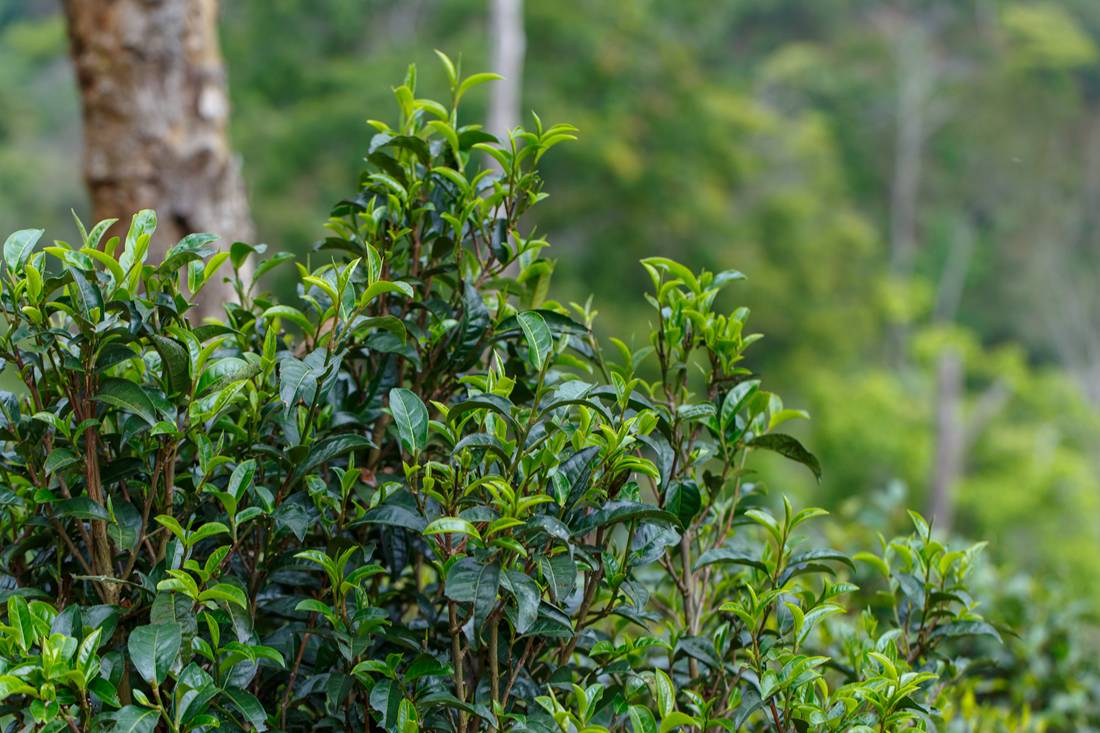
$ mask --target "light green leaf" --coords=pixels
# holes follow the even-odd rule
[[[661,718],[666,718],[672,713],[675,707],[675,691],[669,676],[663,671],[658,669],[654,671],[654,678],[657,707]]]
[[[9,596],[7,604],[8,618],[7,622],[13,632],[14,640],[25,653],[37,642],[37,634],[34,627],[34,620],[27,603],[21,596]]]
[[[11,272],[16,273],[22,269],[29,258],[34,247],[44,232],[44,229],[27,229],[17,231],[11,234],[6,240],[3,247],[4,260]]]
[[[553,349],[553,336],[543,317],[534,311],[528,311],[517,315],[517,320],[526,338],[528,345],[530,362],[539,370],[543,369]]]
[[[464,519],[457,517],[442,517],[431,522],[423,531],[423,535],[431,535],[451,533],[463,534],[480,540],[481,536],[472,523]]]

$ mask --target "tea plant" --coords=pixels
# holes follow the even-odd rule
[[[18,231],[5,242],[0,353],[21,388],[0,398],[0,528],[7,613],[0,634],[0,720],[6,730],[139,731],[267,730],[616,731],[722,730],[833,731],[928,729],[964,665],[954,654],[957,637],[994,634],[965,588],[977,549],[949,551],[914,514],[915,532],[853,559],[809,543],[808,524],[825,511],[790,507],[773,514],[749,461],[755,451],[777,452],[819,474],[817,460],[785,428],[805,414],[785,407],[746,366],[748,311],[719,309],[719,292],[743,277],[735,271],[697,273],[665,257],[641,262],[651,281],[648,342],[596,339],[592,307],[551,300],[547,243],[520,221],[545,196],[536,164],[554,146],[575,139],[574,127],[541,123],[499,141],[458,119],[461,99],[493,75],[468,76],[442,55],[451,90],[445,103],[417,97],[415,68],[396,90],[397,125],[375,121],[359,189],[334,207],[326,238],[305,263],[279,253],[255,267],[256,278],[293,260],[299,282],[295,303],[278,303],[238,275],[263,249],[238,242],[220,252],[209,233],[187,236],[158,264],[146,260],[155,213],[136,213],[124,237],[107,236],[114,222],[78,227],[79,240],[36,249],[41,231]],[[187,315],[194,296],[225,269],[238,295],[221,323],[194,324]],[[863,578],[878,595],[856,595]]]

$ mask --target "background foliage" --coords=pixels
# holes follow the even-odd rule
[[[1097,393],[1096,217],[1100,158],[1097,81],[1100,10],[1090,0],[900,0],[896,2],[767,0],[591,2],[528,3],[524,104],[577,124],[581,139],[547,159],[544,174],[555,201],[533,219],[561,253],[556,276],[567,297],[594,291],[606,332],[644,340],[622,283],[644,286],[645,275],[631,264],[642,256],[663,254],[717,271],[734,266],[750,275],[737,294],[767,338],[754,347],[756,360],[775,388],[815,417],[797,432],[827,466],[820,486],[778,462],[761,462],[765,476],[846,517],[877,512],[874,522],[904,528],[904,505],[925,506],[935,458],[936,365],[947,349],[963,355],[963,414],[980,414],[992,389],[1007,395],[975,433],[956,487],[958,534],[994,538],[989,555],[1021,588],[1062,583],[1086,616],[1095,604],[1100,550]],[[275,250],[307,252],[332,201],[352,187],[370,138],[362,118],[386,116],[390,85],[411,57],[422,63],[422,88],[443,89],[446,82],[431,60],[432,47],[463,52],[468,68],[485,67],[485,7],[479,0],[271,2],[226,2],[222,33],[233,90],[235,141],[242,153],[259,231]],[[0,219],[6,231],[29,225],[65,232],[67,208],[83,209],[76,168],[77,110],[61,21],[52,2],[6,0],[0,7]],[[893,265],[899,138],[915,111],[923,122],[916,253],[907,267]],[[1086,703],[1091,694],[1066,692],[1053,709]],[[1072,662],[1053,642],[1033,641],[1052,651],[1050,662]],[[1037,688],[1052,680],[1048,673],[1019,670]],[[904,89],[923,86],[917,106],[903,106]],[[472,94],[468,114],[479,119],[485,96]],[[1070,673],[1063,678],[1085,686],[1088,675]],[[1047,616],[1029,608],[1020,619]]]

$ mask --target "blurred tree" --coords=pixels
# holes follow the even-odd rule
[[[126,217],[138,209],[151,208],[158,212],[159,226],[150,248],[156,258],[189,232],[217,233],[225,243],[253,240],[253,228],[238,162],[227,137],[229,106],[225,73],[217,35],[218,0],[65,0],[64,5],[84,111],[85,173],[95,220]],[[211,312],[218,312],[232,291],[227,285],[213,283],[202,295]]]
[[[521,123],[522,76],[526,39],[523,20],[523,0],[490,0],[488,39],[491,49],[490,69],[504,77],[491,86],[487,130],[500,139],[506,139],[509,132]]]

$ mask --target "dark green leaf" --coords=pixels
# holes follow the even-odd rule
[[[390,390],[389,397],[390,410],[397,428],[403,448],[408,452],[415,455],[420,453],[427,444],[428,436],[428,413],[424,404],[416,394],[404,388],[395,388]]]
[[[111,733],[153,733],[160,718],[160,712],[155,709],[145,708],[134,705],[127,705],[114,714],[115,726]]]
[[[815,477],[820,480],[822,472],[818,459],[806,449],[802,445],[798,440],[789,435],[778,433],[772,433],[759,436],[749,441],[748,446],[755,448],[760,448],[778,453],[792,460],[801,463],[811,470]]]
[[[150,684],[161,684],[166,678],[179,653],[182,639],[180,625],[173,623],[155,624],[138,627],[132,631],[127,642],[129,653],[135,668],[144,680]]]
[[[549,557],[543,556],[538,557],[538,565],[544,579],[549,587],[552,598],[560,603],[568,599],[575,591],[577,571],[575,562],[566,552]]]
[[[188,353],[185,347],[176,341],[155,333],[151,338],[155,348],[160,356],[166,384],[170,393],[187,393],[191,386],[190,373],[190,361]]]
[[[100,402],[121,409],[139,416],[152,426],[157,420],[155,407],[146,392],[136,383],[123,379],[113,377],[104,379],[100,386],[100,390],[95,399]]]
[[[665,501],[665,509],[677,517],[682,527],[688,527],[701,509],[701,499],[698,485],[690,480],[674,481],[668,488]]]
[[[95,520],[108,521],[110,517],[106,509],[86,496],[80,496],[58,502],[54,506],[54,512],[55,516],[70,517],[86,520]]]
[[[452,600],[464,603],[472,603],[474,607],[475,636],[480,636],[485,620],[495,604],[500,581],[500,566],[496,563],[482,563],[472,558],[464,558],[451,567],[446,576],[445,595]]]
[[[249,692],[235,687],[227,687],[223,693],[231,700],[233,704],[248,721],[259,733],[267,730],[267,714],[259,700]]]

